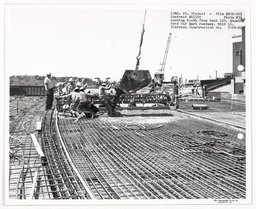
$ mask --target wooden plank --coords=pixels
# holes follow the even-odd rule
[[[36,128],[37,131],[41,131],[42,127],[42,122],[40,120],[38,123],[37,121]]]
[[[33,141],[35,147],[37,151],[40,156],[40,157],[45,156],[36,138],[34,134],[31,134],[31,137]]]
[[[48,165],[46,156],[44,154],[36,138],[34,134],[31,134],[31,137],[35,147],[37,151],[40,156],[41,160],[43,166]]]
[[[33,179],[33,181],[32,188],[30,193],[29,200],[32,200],[35,192],[35,189],[38,176],[38,170],[36,170],[35,175]]]

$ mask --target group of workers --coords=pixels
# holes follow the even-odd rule
[[[67,84],[65,83],[58,83],[54,86],[51,80],[51,73],[48,73],[44,81],[45,88],[47,93],[46,102],[46,110],[51,109],[53,104],[54,96],[57,101],[61,99],[66,99],[65,103],[62,107],[63,111],[68,110],[71,116],[77,117],[76,121],[86,115],[90,115],[92,119],[98,111],[98,109],[93,103],[93,95],[90,94],[90,91],[87,91],[87,85],[84,78],[81,82],[75,82],[73,78],[70,78]],[[119,101],[120,95],[124,93],[124,91],[116,85],[108,84],[104,81],[99,88],[99,94],[98,96],[100,104],[106,107],[107,112],[108,116],[113,116],[114,111],[116,106]],[[115,88],[116,94],[113,100],[111,101],[106,94],[106,90],[108,90],[113,87]],[[55,91],[55,96],[54,94]]]
[[[54,86],[51,80],[51,73],[48,73],[44,81],[45,88],[47,93],[46,102],[46,110],[51,109],[53,104],[54,96],[58,102],[61,99],[65,99],[65,103],[62,107],[63,110],[69,110],[71,116],[77,117],[76,121],[77,121],[84,116],[90,115],[92,119],[98,111],[98,108],[94,105],[93,101],[93,97],[87,89],[86,79],[82,79],[81,82],[75,82],[73,78],[69,79],[68,83],[58,83]],[[106,107],[107,112],[108,116],[113,116],[115,108],[120,102],[120,96],[126,92],[122,89],[116,85],[110,84],[103,82],[99,88],[99,94],[98,96],[100,104]],[[177,82],[174,82],[174,93],[173,91],[174,98],[174,102],[177,102],[178,88]],[[111,101],[106,92],[112,88],[116,89],[115,90],[115,95]],[[165,98],[162,98],[166,104],[170,103],[171,99],[168,93]],[[130,102],[134,102],[130,105],[134,106],[135,100]],[[151,85],[152,87],[156,85]]]
[[[74,117],[74,116],[77,117],[76,122],[86,114],[90,114],[91,118],[93,118],[97,111],[97,108],[93,105],[91,97],[90,92],[86,92],[87,85],[83,85],[82,82],[78,82],[74,85],[71,83],[74,82],[70,80],[69,84],[68,84],[62,89],[67,90],[66,94],[60,95],[56,94],[55,97],[57,100],[62,99],[66,99],[66,101],[62,108],[65,110],[69,110],[70,114]]]
[[[84,79],[80,82],[75,83],[74,79],[70,78],[67,84],[63,83],[57,83],[54,87],[53,85],[51,79],[51,73],[48,73],[44,81],[45,88],[47,93],[46,102],[46,110],[51,109],[52,107],[54,96],[54,89],[55,87],[55,97],[58,101],[61,99],[66,99],[65,104],[63,104],[63,110],[69,110],[69,111],[72,117],[73,116],[77,117],[76,121],[77,121],[85,115],[85,113],[91,114],[92,119],[97,111],[97,109],[91,102],[90,93],[85,91],[87,87],[87,86]]]

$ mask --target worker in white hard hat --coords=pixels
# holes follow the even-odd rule
[[[77,111],[77,107],[79,103],[79,97],[80,93],[79,92],[81,87],[81,83],[79,81],[76,85],[75,89],[71,92],[71,100],[70,109],[71,115],[75,115],[74,116],[78,115]]]
[[[64,88],[64,92],[67,94],[70,94],[76,87],[75,83],[73,79],[74,78],[69,78],[68,82]],[[69,97],[68,96],[66,103],[69,107],[71,103],[71,98]]]
[[[71,93],[75,88],[76,86],[73,78],[70,78],[68,82],[68,83],[65,88],[66,88],[66,90],[67,94]]]
[[[47,96],[46,99],[46,107],[45,109],[47,110],[52,108],[53,98],[54,100],[53,84],[51,80],[51,73],[47,73],[46,76],[46,78],[44,80],[44,84]]]
[[[87,88],[86,79],[84,77],[81,82],[81,84],[83,88]]]
[[[105,106],[108,114],[110,116],[112,116],[113,111],[112,110],[112,104],[110,100],[107,96],[105,91],[110,89],[111,87],[111,85],[107,85],[106,82],[103,82],[99,88],[99,97],[101,104]]]
[[[56,95],[60,96],[63,95],[63,91],[62,90],[64,86],[64,83],[62,82],[57,82],[59,83],[55,84],[56,90]]]

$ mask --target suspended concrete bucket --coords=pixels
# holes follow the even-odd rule
[[[121,88],[127,91],[136,91],[150,84],[152,79],[151,80],[151,76],[149,70],[139,70],[133,71],[135,70],[125,70],[124,74],[121,80],[120,85]]]

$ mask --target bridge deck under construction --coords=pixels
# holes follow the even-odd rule
[[[35,101],[31,107],[16,115],[10,125],[9,199],[148,199],[246,199],[246,163],[245,132],[245,111],[244,104],[233,103],[232,115],[229,108],[230,104],[223,102],[214,103],[213,108],[209,112],[197,111],[192,111],[188,103],[181,103],[181,112],[169,109],[160,111],[154,110],[143,113],[149,117],[143,117],[135,110],[129,112],[125,111],[118,117],[111,118],[102,116],[95,119],[81,119],[78,123],[74,123],[74,118],[51,111],[46,111]],[[42,121],[41,130],[36,130],[38,121]],[[232,123],[235,117],[241,123]],[[222,109],[222,117],[216,117]],[[35,146],[37,141],[40,146]],[[9,110],[14,111],[14,107]]]

